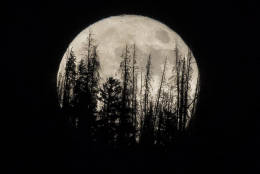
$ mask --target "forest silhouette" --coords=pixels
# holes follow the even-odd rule
[[[159,88],[155,97],[151,93],[152,87],[151,82],[153,78],[151,64],[152,54],[147,55],[147,62],[145,67],[139,67],[136,63],[136,45],[126,45],[122,52],[120,66],[119,65],[120,78],[112,77],[108,77],[102,85],[100,81],[100,64],[98,56],[97,47],[92,33],[90,32],[87,39],[87,50],[86,59],[81,59],[77,66],[76,57],[72,47],[66,51],[66,63],[64,73],[59,72],[57,85],[59,102],[61,108],[61,112],[68,126],[72,131],[83,139],[88,144],[116,149],[121,148],[144,147],[161,147],[166,148],[172,146],[180,137],[189,133],[196,111],[199,95],[199,76],[197,79],[195,94],[191,98],[192,62],[192,57],[190,49],[186,57],[180,54],[177,47],[174,48],[175,60],[175,64],[172,68],[172,72],[174,76],[174,83],[166,83],[166,77],[167,58],[165,58],[163,69],[161,74]],[[140,78],[140,86],[137,85],[138,75]]]

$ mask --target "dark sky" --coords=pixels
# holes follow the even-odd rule
[[[258,50],[256,31],[260,31],[257,25],[259,10],[256,2],[252,1],[241,3],[236,1],[230,2],[214,2],[156,1],[152,2],[146,1],[121,1],[117,2],[99,1],[92,2],[84,1],[78,4],[74,1],[59,3],[42,3],[36,2],[13,2],[8,4],[8,16],[7,20],[8,28],[8,45],[7,56],[1,70],[9,76],[5,76],[7,91],[4,95],[7,105],[4,109],[8,111],[2,116],[8,118],[6,133],[9,168],[13,170],[20,169],[35,169],[39,170],[55,168],[63,171],[68,168],[67,163],[75,164],[76,168],[82,170],[87,168],[81,157],[79,161],[68,155],[64,147],[66,132],[63,131],[57,109],[56,90],[56,75],[61,58],[67,46],[78,33],[90,24],[105,17],[122,14],[136,14],[147,16],[159,20],[175,30],[185,41],[192,50],[197,60],[201,76],[201,98],[198,111],[199,115],[195,123],[193,136],[183,147],[188,148],[186,157],[192,160],[188,164],[192,170],[206,171],[209,166],[211,171],[227,172],[240,171],[251,173],[255,168],[255,159],[253,155],[255,123],[251,117],[258,114],[252,112],[253,105],[249,105],[249,102],[257,102],[257,94],[251,86],[255,86],[256,82],[254,75],[258,74],[259,56],[255,56]],[[172,170],[178,173],[185,173],[189,167],[172,165]],[[172,163],[168,159],[167,163]]]

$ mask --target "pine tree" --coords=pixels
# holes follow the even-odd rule
[[[151,146],[153,145],[155,141],[154,136],[155,136],[154,129],[155,128],[154,125],[154,118],[153,120],[154,114],[153,103],[151,100],[149,103],[148,110],[144,118],[144,123],[143,128],[141,134],[141,144],[145,145],[146,146]]]
[[[185,75],[186,73],[185,79],[184,100],[184,112],[183,125],[183,129],[185,129],[186,128],[188,119],[192,116],[190,115],[189,114],[189,100],[190,96],[191,88],[190,82],[192,77],[191,77],[193,70],[191,64],[192,57],[190,49],[188,51],[186,67],[185,69],[186,69]]]
[[[75,63],[76,59],[75,55],[72,49],[68,52],[67,51],[67,55],[66,60],[67,58],[65,70],[64,91],[64,95],[63,102],[64,106],[69,106],[71,104],[73,93],[73,89],[75,85],[76,77],[76,67]]]
[[[158,91],[156,104],[155,111],[155,115],[157,118],[159,104],[161,97],[161,93],[165,83],[165,74],[167,61],[167,57],[166,56],[163,69],[161,78],[160,85]]]
[[[120,123],[120,127],[119,140],[122,146],[126,145],[130,145],[134,143],[135,142],[132,142],[134,138],[134,129],[131,117],[131,104],[130,106],[131,98],[130,88],[131,86],[131,75],[130,56],[130,52],[128,47],[126,44],[125,50],[122,55],[122,60],[120,64],[120,68],[122,80],[122,99],[121,106]]]
[[[198,104],[199,98],[199,93],[200,87],[199,89],[200,84],[200,80],[198,75],[197,79],[195,91],[195,93],[193,97],[193,99],[190,103],[188,107],[188,109],[190,109],[191,110],[190,115],[191,113],[190,118],[190,119],[187,126],[190,132],[191,130],[191,129],[194,119],[196,116],[196,108]]]
[[[89,112],[88,109],[89,99],[91,96],[91,94],[88,87],[88,73],[86,65],[84,62],[83,58],[79,63],[77,75],[77,79],[74,92],[75,99],[74,100],[76,113],[79,120],[77,127],[81,127],[87,126],[83,123],[87,122],[86,119],[87,116],[85,115]]]
[[[118,127],[118,122],[120,118],[120,111],[122,88],[120,85],[120,81],[111,77],[109,77],[105,83],[104,82],[103,86],[101,90],[100,89],[101,95],[100,99],[103,104],[100,115],[101,117],[99,121],[99,139],[103,139],[106,144],[115,145],[115,143],[117,143],[118,134],[119,130]]]
[[[151,70],[151,55],[149,55],[148,58],[146,66],[145,81],[144,87],[143,108],[144,111],[143,112],[144,117],[143,118],[143,123],[141,126],[141,135],[140,140],[142,144],[153,144],[154,140],[153,138],[154,136],[154,127],[153,102],[151,101],[151,97],[150,95],[152,75]]]
[[[64,90],[64,77],[62,73],[60,72],[59,72],[57,80],[57,91],[58,97],[57,95],[58,99],[58,102],[61,107],[63,106],[63,98],[64,92],[63,94]]]
[[[87,110],[88,110],[86,114],[87,119],[86,124],[89,128],[90,138],[95,141],[96,133],[96,121],[98,116],[97,109],[97,102],[98,98],[99,86],[100,74],[99,76],[100,64],[98,58],[97,50],[97,46],[93,44],[94,40],[91,36],[90,34],[88,39],[90,44],[89,47],[88,57],[87,62],[87,87],[89,92],[87,104]]]
[[[77,127],[79,127],[82,133],[87,137],[89,141],[95,141],[96,125],[97,115],[98,117],[97,110],[97,103],[99,88],[99,82],[100,78],[99,73],[100,66],[97,51],[97,47],[94,42],[95,41],[92,37],[92,35],[90,31],[87,41],[87,53],[86,60],[82,59],[79,63],[78,67],[76,85],[75,84],[74,100],[77,118],[78,118],[78,123]]]
[[[181,57],[177,54],[178,52],[176,47],[176,63],[175,67],[176,77],[176,88],[177,96],[176,107],[176,111],[175,113],[178,119],[178,130],[180,134],[184,133],[187,126],[188,119],[192,116],[189,114],[190,108],[189,110],[190,100],[190,84],[192,72],[193,72],[191,62],[192,57],[191,54],[190,50],[188,50],[188,55],[185,57]]]
[[[88,50],[87,57],[87,85],[91,94],[89,109],[90,110],[94,113],[96,112],[97,99],[97,95],[99,90],[99,86],[100,74],[99,76],[100,65],[98,57],[97,49],[97,45],[95,45],[95,41],[93,37],[93,35],[90,30],[89,32],[87,49]]]
[[[146,66],[145,82],[144,97],[144,115],[147,115],[148,111],[148,107],[150,94],[151,82],[151,76],[152,78],[151,73],[151,55],[149,55],[148,60]]]
[[[64,112],[66,116],[72,124],[74,127],[75,123],[73,98],[73,92],[76,80],[76,63],[75,65],[76,58],[74,53],[72,49],[70,49],[66,54],[66,63],[64,75],[63,89],[62,102],[62,109]]]
[[[134,43],[133,47],[132,64],[131,71],[132,69],[132,90],[131,88],[132,96],[131,95],[132,102],[131,100],[132,118],[133,126],[135,130],[134,129],[134,134],[133,138],[136,138],[137,126],[138,126],[137,119],[137,113],[138,107],[137,109],[138,104],[137,99],[137,90],[138,92],[137,85],[137,75],[138,75],[136,71],[139,68],[136,65],[136,47]]]
[[[173,70],[174,71],[176,72],[176,91],[177,95],[176,102],[176,116],[178,121],[176,122],[179,122],[180,118],[180,81],[181,65],[181,61],[179,57],[179,54],[178,49],[176,44],[175,51],[175,66]],[[180,128],[178,123],[177,129],[181,129]]]

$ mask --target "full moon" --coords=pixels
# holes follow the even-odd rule
[[[77,63],[82,59],[86,58],[87,51],[86,47],[87,43],[87,39],[89,32],[92,32],[98,47],[97,49],[101,66],[100,77],[101,75],[101,82],[105,81],[106,78],[110,76],[117,76],[123,50],[126,44],[131,45],[135,44],[137,49],[136,53],[137,63],[140,68],[145,68],[145,63],[146,65],[148,55],[151,54],[151,61],[153,77],[152,82],[152,94],[154,95],[158,90],[162,71],[165,58],[167,57],[169,68],[166,69],[166,77],[169,81],[171,77],[172,67],[175,63],[175,58],[174,49],[178,47],[180,54],[184,56],[188,54],[188,47],[176,32],[164,24],[148,17],[133,15],[121,15],[119,16],[114,16],[103,19],[91,25],[78,34],[69,46],[74,50],[77,59]],[[198,68],[194,57],[192,54],[192,67],[193,71],[191,81],[191,96],[194,96],[198,76],[199,76]],[[64,73],[66,61],[65,58],[67,53],[65,53],[60,64],[58,73]]]
[[[158,91],[161,87],[162,75],[164,70],[164,85],[172,86],[176,85],[176,50],[177,50],[181,60],[185,60],[187,65],[188,57],[191,57],[190,65],[191,69],[189,77],[189,91],[186,105],[190,105],[196,96],[199,80],[199,73],[196,61],[191,51],[180,36],[170,28],[164,24],[148,17],[135,15],[119,15],[105,18],[89,26],[79,33],[71,43],[64,54],[59,67],[57,78],[57,85],[58,89],[62,87],[58,83],[65,74],[66,63],[69,50],[73,50],[76,60],[75,59],[76,70],[79,65],[80,61],[85,60],[89,50],[87,49],[89,34],[94,38],[94,42],[97,48],[98,59],[100,63],[100,87],[110,77],[120,78],[120,63],[122,60],[122,55],[127,45],[131,50],[135,45],[136,69],[136,73],[138,73],[137,80],[136,80],[138,92],[137,93],[137,99],[141,98],[140,93],[142,78],[145,79],[145,73],[148,57],[151,56],[151,71],[152,77],[151,82],[151,96],[155,102],[158,95]],[[175,95],[174,93],[176,99],[177,94],[175,89]]]

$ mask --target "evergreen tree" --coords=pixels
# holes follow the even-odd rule
[[[83,128],[87,124],[83,124],[87,122],[86,118],[87,116],[86,114],[89,112],[88,107],[89,103],[89,99],[91,96],[88,85],[88,73],[86,65],[84,62],[83,58],[79,63],[77,75],[77,79],[74,92],[75,99],[74,100],[76,113],[79,120],[77,127]]]
[[[122,88],[120,85],[120,81],[111,77],[109,77],[105,83],[104,82],[102,89],[100,90],[101,95],[100,99],[103,104],[100,115],[99,126],[99,140],[101,139],[107,144],[115,145],[116,142],[117,144],[118,132],[119,132],[118,123],[120,117],[120,113],[121,99]]]
[[[76,67],[75,63],[76,59],[75,55],[72,49],[68,52],[67,53],[67,58],[66,56],[67,61],[66,62],[65,73],[64,88],[64,92],[63,105],[65,106],[69,106],[71,104],[73,93],[73,89],[75,85],[76,77]]]
[[[76,63],[75,65],[76,58],[74,53],[72,49],[68,51],[67,52],[66,59],[66,63],[64,75],[64,81],[63,86],[64,86],[63,90],[62,103],[62,108],[65,114],[68,118],[72,125],[75,125],[75,119],[73,111],[74,111],[73,108],[74,106],[72,100],[73,102],[73,92],[76,80]]]
[[[137,82],[138,68],[136,64],[136,48],[134,44],[131,50],[127,44],[121,55],[121,59],[120,66],[121,80],[111,77],[107,78],[100,88],[99,84],[100,78],[99,72],[100,66],[98,58],[97,46],[93,38],[93,34],[89,31],[86,47],[87,53],[85,59],[81,60],[76,68],[76,56],[71,48],[66,54],[66,64],[64,74],[59,73],[58,78],[58,87],[59,101],[65,114],[70,120],[73,126],[80,129],[73,129],[80,133],[83,137],[87,137],[87,142],[94,142],[115,147],[122,147],[135,145],[137,137],[140,144],[150,147],[154,145],[163,146],[169,146],[173,144],[178,137],[184,133],[191,124],[191,118],[195,113],[198,98],[199,88],[199,76],[197,80],[197,84],[194,96],[191,96],[191,82],[193,70],[192,67],[192,55],[190,49],[186,57],[181,56],[176,45],[175,51],[175,65],[173,69],[175,83],[166,78],[167,58],[165,59],[158,91],[155,97],[152,96],[151,81],[152,81],[151,54],[149,54],[146,65],[145,70],[140,69],[140,76],[141,84],[140,89],[137,89]]]
[[[94,42],[90,31],[88,38],[87,43],[87,53],[86,60],[82,59],[79,63],[78,67],[77,78],[74,95],[75,97],[74,102],[76,106],[75,108],[77,117],[79,121],[77,127],[81,128],[80,129],[82,134],[85,134],[89,141],[95,141],[96,127],[96,122],[98,114],[97,113],[97,103],[99,88],[99,79],[100,81],[99,72],[100,66],[97,51],[97,47]]]
[[[147,146],[152,146],[155,142],[155,136],[154,117],[153,102],[151,101],[150,100],[148,110],[144,118],[144,123],[143,128],[141,134],[141,144]]]
[[[149,55],[148,58],[146,66],[145,79],[144,89],[143,106],[143,115],[144,115],[141,127],[141,135],[140,140],[142,144],[147,144],[145,143],[152,144],[154,140],[152,138],[154,135],[154,130],[153,132],[154,126],[154,120],[153,109],[153,105],[150,94],[151,90],[151,82],[152,78],[151,69],[151,55]]]
[[[185,130],[187,126],[188,119],[191,118],[189,104],[190,106],[190,91],[191,89],[190,84],[192,72],[193,72],[191,64],[191,60],[192,58],[190,50],[189,49],[187,57],[180,57],[180,55],[176,54],[176,63],[175,67],[176,77],[176,89],[177,95],[176,108],[176,112],[175,112],[178,119],[178,130],[181,135]],[[178,54],[178,50],[176,47],[176,51]]]
[[[91,31],[89,33],[87,49],[88,49],[87,60],[87,84],[90,94],[91,92],[91,97],[89,98],[90,102],[88,107],[91,112],[94,113],[96,112],[97,100],[97,95],[99,91],[99,86],[100,74],[99,76],[100,65],[97,52],[97,45],[94,44],[95,40],[93,39]]]
[[[158,118],[159,103],[161,98],[161,94],[164,86],[165,84],[165,82],[166,78],[165,80],[165,74],[167,61],[167,57],[166,56],[163,69],[161,78],[160,85],[158,91],[156,103],[155,110],[155,120],[156,118],[155,122],[155,124],[158,119],[157,116]]]
[[[147,115],[148,111],[149,97],[150,99],[151,78],[152,77],[151,72],[151,55],[149,55],[148,60],[146,66],[145,82],[144,97],[144,115]]]
[[[137,119],[138,104],[137,99],[137,90],[138,92],[137,85],[137,75],[138,75],[136,71],[137,71],[138,67],[136,65],[136,47],[134,43],[133,47],[132,64],[131,71],[132,69],[132,84],[131,93],[132,91],[131,100],[131,106],[132,112],[131,110],[132,116],[132,120],[133,126],[135,130],[134,131],[134,135],[133,137],[135,140],[136,136],[137,128],[138,124]]]
[[[132,116],[131,111],[131,98],[130,88],[132,84],[131,83],[131,79],[130,52],[128,47],[126,44],[125,50],[122,55],[122,60],[120,64],[120,68],[122,80],[122,99],[121,106],[120,123],[120,127],[119,140],[122,145],[129,145],[133,144],[134,136],[134,131],[133,123],[131,117]]]

